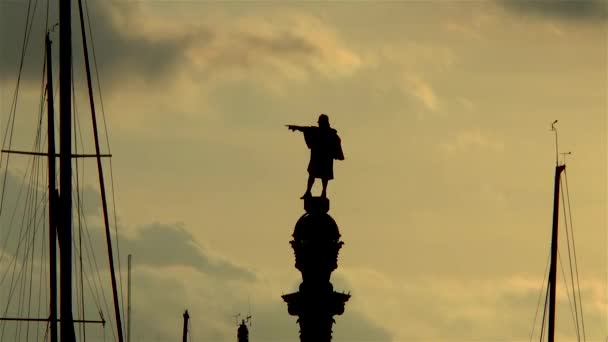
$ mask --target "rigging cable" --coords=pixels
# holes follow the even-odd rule
[[[6,127],[5,134],[2,145],[3,150],[6,146],[6,138],[8,137],[8,148],[11,148],[12,144],[18,99],[19,92],[22,73],[23,71],[25,56],[29,42],[32,29],[33,19],[37,5],[37,0],[34,4],[34,8],[32,10],[32,0],[29,0],[27,9],[24,35],[22,43],[21,53],[19,66],[16,84],[11,105],[11,109],[9,115],[9,120]],[[2,190],[0,194],[0,216],[3,210],[4,198],[8,169],[8,165],[10,157],[10,153],[7,153],[6,157],[5,170],[3,180]],[[2,159],[0,155],[0,168],[1,170]],[[9,132],[9,126],[10,128],[10,135]]]
[[[78,137],[80,137],[81,146],[84,150],[84,144],[82,140],[82,133],[80,123],[78,119],[76,101],[75,102],[76,92],[74,82],[72,82],[72,103],[74,110],[74,118],[73,122],[75,127],[74,132],[75,137],[74,142],[75,149],[77,149],[78,141]],[[78,176],[73,174],[71,180],[77,184],[75,193],[72,192],[73,202],[79,203],[80,199],[80,191],[79,187]],[[99,275],[99,269],[95,263],[96,269],[96,273],[98,278],[100,291],[101,292],[106,309],[110,312],[106,298],[103,289],[102,282]],[[79,223],[84,222],[85,229],[87,229],[87,225],[86,216],[80,212],[80,207],[79,205],[77,211]],[[74,236],[73,237],[72,242],[74,250],[81,255],[83,251],[76,244]],[[90,250],[91,255],[95,258],[95,253],[92,244],[89,239],[91,249]],[[72,80],[74,77],[73,63],[71,66],[71,72]],[[97,308],[101,313],[101,305],[97,302]],[[84,288],[81,294],[83,302],[84,300]],[[78,172],[78,166],[76,171],[76,175]],[[83,169],[83,179],[84,177],[84,167]],[[76,165],[78,165],[78,161],[76,160]],[[78,136],[77,132],[81,133]],[[90,287],[90,282],[88,281],[89,285]],[[84,329],[81,329],[82,332]]]
[[[576,279],[577,285],[578,295],[580,302],[580,306],[579,304],[581,322],[583,334],[583,340],[586,341],[586,337],[584,319],[582,304],[582,298],[580,292],[580,283],[579,279],[578,266],[576,254],[576,246],[574,240],[574,231],[572,221],[572,213],[571,209],[569,192],[568,188],[567,173],[564,169],[564,176],[566,191],[566,198],[568,206],[569,219],[570,225],[570,229],[572,236],[572,242],[575,268]]]
[[[546,317],[548,305],[549,290],[549,286],[547,286],[545,294],[544,310],[543,311],[542,322],[541,327],[540,340],[538,341],[542,342],[544,336]]]
[[[573,260],[570,245],[570,236],[568,226],[567,214],[566,209],[566,204],[563,187],[561,187],[562,204],[563,210],[564,220],[564,224],[566,236],[566,240],[568,253],[569,264],[570,270],[570,276],[572,287],[572,293],[574,305],[574,317],[576,330],[578,341],[580,341],[580,331],[578,315],[578,308],[577,297],[575,291],[575,283],[573,273]]]
[[[77,157],[74,161],[75,171],[73,174],[73,181],[75,180],[75,188],[76,190],[74,203],[76,203],[76,211],[78,230],[78,249],[73,248],[78,251],[78,260],[74,257],[74,268],[78,270],[78,261],[80,264],[79,272],[80,279],[79,283],[80,287],[76,286],[77,294],[80,290],[81,319],[85,320],[84,307],[84,291],[82,275],[83,274],[82,267],[82,257],[81,220],[81,206],[82,202],[80,194],[79,169],[79,162]],[[78,154],[78,132],[80,127],[77,123],[78,117],[78,113],[76,101],[76,92],[74,84],[74,79],[73,66],[71,70],[72,83],[72,98],[73,118],[72,122],[74,135],[74,153]],[[78,329],[80,337],[83,341],[87,340],[84,334],[85,329],[83,325],[79,325]],[[75,237],[75,234],[71,236],[74,241]],[[73,241],[74,245],[77,242]]]
[[[533,338],[536,325],[536,321],[540,306],[540,301],[542,297],[542,291],[545,287],[545,281],[547,280],[548,272],[547,272],[550,260],[550,255],[547,255],[546,267],[545,268],[543,280],[541,286],[538,297],[536,306],[536,310],[534,316],[532,328],[532,331],[530,335],[530,342],[531,342]],[[544,322],[544,317],[543,320]]]
[[[84,0],[84,5],[89,35],[90,36],[92,57],[95,74],[95,81],[99,98],[99,102],[102,116],[102,120],[104,127],[104,132],[106,140],[106,147],[108,151],[108,154],[111,154],[110,142],[104,104],[100,82],[99,71],[96,57],[95,42],[91,25],[87,0]],[[116,205],[112,158],[109,158],[109,162],[110,180],[112,197],[113,217],[115,231],[117,255],[119,261],[121,260],[120,245],[118,237],[118,230]],[[125,301],[122,276],[121,263],[118,262],[120,292],[121,300],[124,304]],[[125,308],[123,305],[123,317],[126,317]]]
[[[569,290],[568,283],[566,279],[566,274],[567,274],[564,269],[563,262],[561,256],[561,254],[558,249],[558,256],[559,258],[558,262],[560,266],[561,269],[562,279],[566,288],[565,292],[567,297],[571,315],[572,315],[572,321],[573,321],[575,325],[575,329],[577,330],[577,337],[578,335],[578,327],[574,312],[576,310],[573,306],[573,302],[571,298]],[[578,338],[578,341],[580,341],[580,338]]]
[[[87,0],[83,0],[87,20],[86,21],[90,38],[93,63],[95,74],[95,78],[99,100],[106,141],[106,146],[109,155],[111,151],[109,140],[109,132],[107,124],[104,104],[100,82],[99,71],[96,57],[95,42],[92,29]],[[124,304],[125,298],[123,288],[123,280],[122,276],[120,247],[118,230],[116,204],[112,158],[109,158],[110,181],[112,197],[113,217],[115,232],[116,246],[118,262],[119,287],[121,300]],[[122,316],[127,318],[124,305],[122,308]]]

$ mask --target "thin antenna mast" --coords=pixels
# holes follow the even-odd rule
[[[186,310],[183,315],[183,336],[182,338],[183,342],[187,342],[188,326],[188,321],[190,317],[188,313],[188,310]]]
[[[556,165],[560,164],[559,163],[558,158],[559,153],[558,152],[558,135],[556,127],[555,129],[555,125],[558,121],[558,120],[554,120],[551,125],[551,132],[552,130],[555,134],[555,147],[556,161]]]
[[[551,251],[551,258],[549,278],[549,310],[548,333],[548,342],[554,342],[555,328],[555,313],[556,291],[557,255],[558,257],[558,232],[559,210],[560,177],[565,168],[565,165],[559,165],[559,154],[557,142],[557,131],[554,126],[557,121],[556,119],[551,126],[551,130],[555,132],[556,146],[556,162],[554,188],[553,215]]]
[[[128,256],[128,292],[127,321],[127,342],[131,342],[131,266],[132,256],[130,253]]]

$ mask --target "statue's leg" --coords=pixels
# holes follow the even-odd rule
[[[315,178],[311,175],[309,173],[309,177],[307,183],[307,188],[305,194],[300,198],[302,199],[312,196],[311,193],[312,186],[314,185]]]
[[[322,180],[322,184],[323,188],[322,191],[322,195],[320,196],[325,197],[326,197],[326,191],[329,179],[323,178]]]

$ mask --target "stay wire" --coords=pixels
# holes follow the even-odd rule
[[[540,302],[542,297],[542,291],[545,287],[545,280],[546,282],[548,276],[548,272],[547,271],[549,266],[550,260],[550,256],[548,253],[547,258],[546,265],[543,278],[537,301],[536,308],[533,321],[532,330],[530,336],[530,342],[532,341],[534,334],[536,326],[536,322],[540,306]]]
[[[545,298],[543,314],[542,319],[541,330],[540,337],[539,341],[542,342],[544,335],[545,328],[546,316],[548,304],[549,290],[549,286],[547,286],[545,294]]]
[[[77,157],[74,161],[75,169],[73,176],[75,183],[75,195],[76,211],[78,230],[79,247],[78,252],[79,259],[74,259],[75,269],[78,269],[78,261],[80,264],[80,283],[80,299],[82,320],[84,320],[84,289],[82,285],[83,281],[82,276],[82,257],[81,232],[82,234],[81,226],[81,199],[80,192],[79,169],[79,161]],[[74,135],[74,142],[73,147],[76,154],[78,153],[78,132],[80,127],[77,123],[78,117],[78,113],[76,101],[76,91],[74,83],[74,75],[73,64],[71,71],[72,83],[72,107],[74,107],[72,124]],[[83,341],[85,340],[84,333],[84,329],[83,325],[79,325],[78,330],[80,337]],[[77,238],[73,234],[73,239]],[[73,241],[74,245],[77,242]],[[78,286],[75,287],[78,291]]]
[[[568,207],[569,219],[572,237],[572,241],[574,261],[575,267],[576,265],[575,272],[576,276],[577,286],[578,295],[580,303],[579,307],[580,311],[581,324],[583,333],[583,340],[586,341],[586,334],[584,320],[582,298],[580,292],[580,282],[579,278],[577,258],[576,249],[576,245],[574,239],[574,230],[572,222],[572,213],[570,201],[569,191],[568,187],[567,174],[566,170],[564,170],[564,177],[566,192],[566,196]]]
[[[29,40],[32,29],[33,19],[36,9],[38,1],[34,2],[34,7],[32,10],[32,0],[29,0],[27,10],[25,27],[18,72],[17,80],[11,105],[11,108],[5,134],[2,145],[3,149],[6,147],[6,138],[8,137],[8,148],[10,149],[12,145],[14,130],[14,126],[16,119],[16,114],[20,85],[24,64],[26,52],[29,45]],[[0,216],[1,216],[3,209],[5,191],[8,172],[8,166],[10,157],[10,153],[6,153],[6,157],[5,170],[3,180],[2,190],[0,194]],[[0,167],[1,169],[2,159],[0,155]],[[10,128],[10,135],[9,132],[9,126]]]
[[[561,269],[562,279],[566,288],[566,294],[568,301],[569,306],[573,324],[575,325],[575,329],[578,334],[578,323],[575,318],[575,310],[569,290],[568,283],[566,279],[566,274],[567,274],[564,269],[563,262],[561,256],[561,254],[558,249],[558,254],[559,258],[558,262],[560,266]]]
[[[568,222],[566,208],[566,202],[563,187],[560,187],[562,199],[562,204],[564,219],[564,225],[566,236],[567,249],[568,253],[568,258],[570,270],[570,276],[572,287],[572,294],[574,305],[574,316],[576,328],[577,336],[578,341],[580,341],[580,331],[578,315],[578,305],[575,290],[576,285],[574,280],[573,269],[573,260],[570,245],[570,235],[569,231],[572,230],[568,228]]]
[[[110,155],[111,153],[110,144],[104,104],[100,83],[99,70],[96,57],[95,42],[91,25],[91,22],[87,0],[83,0],[84,7],[84,11],[86,15],[86,21],[88,28],[89,36],[91,44],[91,49],[97,89],[104,128],[104,131],[106,139],[106,147]],[[125,299],[123,287],[123,283],[121,263],[121,258],[117,219],[116,202],[114,184],[112,158],[109,158],[110,179],[112,196],[113,215],[118,263],[119,289],[120,292],[121,302],[124,303]],[[122,316],[126,318],[125,307],[122,304]],[[125,329],[124,324],[126,324],[124,320],[122,328],[123,332]]]

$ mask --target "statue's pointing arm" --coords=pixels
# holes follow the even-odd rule
[[[304,132],[310,127],[305,126],[291,125],[286,125],[286,127],[290,130],[295,131],[299,131]]]

